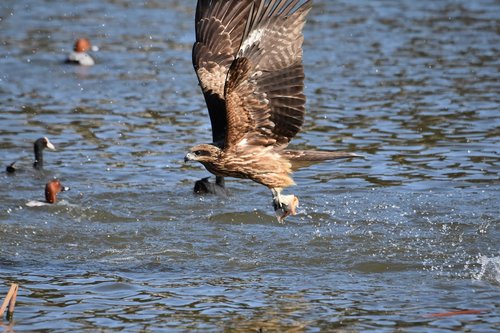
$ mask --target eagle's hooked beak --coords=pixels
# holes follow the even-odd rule
[[[184,158],[184,162],[187,163],[187,162],[195,160],[195,155],[192,153],[190,152],[186,154]]]

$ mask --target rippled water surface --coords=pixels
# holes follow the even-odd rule
[[[500,2],[491,0],[467,1],[344,1],[316,0],[305,29],[304,56],[308,113],[304,129],[293,142],[294,146],[352,151],[364,155],[364,159],[318,164],[294,173],[297,186],[289,189],[301,199],[300,213],[281,226],[273,216],[269,190],[245,180],[228,180],[229,197],[198,197],[191,193],[194,181],[209,174],[198,165],[184,165],[183,156],[191,144],[211,141],[210,124],[191,63],[195,1],[25,1],[3,0],[0,4],[0,159],[2,167],[16,160],[23,171],[15,175],[0,174],[0,295],[4,296],[11,282],[20,284],[14,320],[0,322],[6,332],[34,331],[57,332],[135,331],[352,332],[375,330],[379,332],[497,332],[500,326],[500,157]],[[76,37],[86,35],[101,49],[94,54],[98,65],[88,69],[61,63]],[[43,185],[55,176],[72,189],[60,195],[61,202],[53,206],[27,207],[27,201],[43,199]],[[58,151],[45,153],[46,172],[37,174],[31,169],[33,140],[48,135]],[[468,314],[449,314],[458,310],[475,310]]]

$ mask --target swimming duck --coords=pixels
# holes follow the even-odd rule
[[[205,177],[200,180],[196,181],[194,187],[194,193],[199,195],[210,194],[215,194],[224,197],[228,196],[228,192],[224,185],[225,183],[224,177],[216,177],[216,181],[212,184],[209,180],[210,177]]]
[[[37,139],[34,144],[34,151],[35,159],[33,165],[34,168],[38,170],[42,170],[43,168],[43,151],[46,147],[47,148],[51,150],[55,150],[55,146],[51,143],[47,137],[44,137]],[[16,162],[12,163],[6,167],[6,172],[9,173],[13,173],[17,171]]]
[[[50,204],[55,204],[57,201],[57,197],[58,193],[65,191],[69,191],[71,189],[68,187],[64,187],[58,179],[53,179],[46,184],[45,189],[45,202],[37,201],[29,201],[29,202],[25,204],[30,207],[35,207],[42,206]]]
[[[91,45],[89,40],[85,38],[79,38],[75,43],[73,51],[69,54],[66,60],[66,63],[75,64],[85,66],[93,66],[95,63],[94,59],[90,56],[87,52],[95,49]]]

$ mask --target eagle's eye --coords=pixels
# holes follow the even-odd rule
[[[197,157],[198,156],[202,155],[202,151],[198,150],[194,151],[194,153]]]

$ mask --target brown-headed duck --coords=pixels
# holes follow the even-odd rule
[[[79,38],[75,43],[73,51],[69,54],[66,60],[66,63],[75,64],[85,66],[93,66],[95,63],[94,59],[86,52],[88,52],[97,48],[91,46],[90,41],[86,38]]]
[[[63,186],[59,180],[57,179],[53,179],[46,184],[45,189],[45,202],[37,201],[29,201],[29,202],[25,204],[30,207],[35,207],[42,206],[50,204],[55,204],[57,201],[57,195],[61,192],[70,190],[70,188],[68,187]]]

